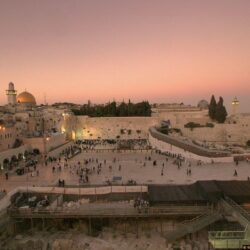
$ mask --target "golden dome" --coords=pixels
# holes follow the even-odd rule
[[[35,97],[30,93],[26,91],[25,91],[21,93],[17,96],[17,103],[26,104],[31,104],[35,105],[36,103]]]

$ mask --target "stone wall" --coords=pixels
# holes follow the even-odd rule
[[[66,119],[63,125],[63,129],[69,138],[76,139],[115,139],[118,137],[121,139],[131,139],[148,138],[148,130],[149,128],[158,124],[163,120],[170,120],[172,127],[181,129],[183,135],[193,140],[206,141],[210,141],[245,145],[246,141],[250,139],[250,115],[244,114],[233,117],[229,117],[226,124],[220,124],[214,123],[214,128],[196,128],[192,130],[184,127],[185,124],[189,122],[194,122],[203,125],[211,121],[206,110],[205,111],[189,112],[165,112],[153,113],[151,117],[97,117],[93,118],[86,116],[71,116]],[[120,132],[124,129],[124,133]],[[129,134],[129,130],[131,130],[131,134]]]
[[[158,116],[160,120],[170,120],[171,124],[172,127],[181,128],[187,123],[189,122],[193,122],[202,124],[206,124],[207,122],[211,122],[211,121],[207,113],[208,113],[207,110],[200,110],[202,111],[198,111],[188,112],[190,111],[182,112],[161,112],[153,114],[154,116]]]
[[[9,127],[0,126],[0,152],[5,150],[10,149],[12,148],[17,137],[16,128],[15,126]]]
[[[178,147],[172,145],[168,143],[161,140],[159,140],[155,138],[150,134],[149,135],[149,141],[153,148],[155,148],[162,151],[163,152],[170,152],[174,154],[180,154],[184,157],[188,159],[200,160],[205,163],[209,163],[214,162],[214,163],[219,162],[233,162],[233,157],[229,156],[231,157],[206,157],[195,154]]]
[[[242,126],[242,124],[215,124],[214,128],[195,128],[192,130],[188,128],[184,128],[184,125],[181,129],[183,136],[185,136],[191,139],[195,140],[211,142],[234,144],[246,145],[246,141],[250,139],[250,124],[248,128],[248,126]]]
[[[159,124],[160,121],[158,117],[106,117],[92,118],[84,116],[78,116],[76,123],[76,139],[115,139],[118,137],[121,139],[141,139],[148,138],[148,129],[152,126]],[[123,132],[120,131],[123,130]]]
[[[54,134],[51,136],[44,139],[43,137],[39,137],[27,138],[24,139],[24,143],[30,145],[33,149],[35,148],[39,149],[40,152],[44,152],[45,147],[46,148],[46,152],[48,152],[61,145],[65,143],[65,135],[60,133],[56,134]]]

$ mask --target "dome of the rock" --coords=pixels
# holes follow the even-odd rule
[[[23,104],[27,104],[36,105],[36,101],[34,96],[30,93],[26,91],[25,91],[21,93],[17,96],[17,103]]]

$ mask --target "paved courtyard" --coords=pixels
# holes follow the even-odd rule
[[[149,151],[128,151],[124,152],[100,151],[85,151],[68,161],[68,167],[64,168],[64,162],[60,162],[61,168],[59,172],[59,163],[51,163],[46,166],[39,165],[37,168],[39,171],[39,176],[32,177],[30,173],[20,176],[12,174],[7,181],[4,175],[0,175],[0,188],[9,191],[19,186],[38,186],[57,185],[59,179],[64,180],[66,185],[79,185],[79,177],[76,173],[80,161],[80,167],[84,167],[84,160],[91,160],[85,167],[91,169],[95,168],[95,172],[88,174],[89,180],[88,185],[100,185],[105,184],[107,180],[112,180],[114,176],[118,177],[122,177],[118,184],[127,184],[127,181],[131,179],[135,180],[137,184],[185,184],[192,183],[198,180],[247,180],[250,175],[250,164],[246,162],[240,162],[237,167],[234,163],[208,164],[203,164],[198,166],[196,161],[190,162],[191,161],[183,162],[181,168],[174,164],[174,159]],[[97,175],[97,165],[102,163],[101,172]],[[191,175],[187,175],[187,169],[191,169]],[[55,172],[52,171],[53,165],[55,168]],[[238,175],[234,176],[235,169]],[[145,159],[151,157],[150,161]],[[156,161],[156,166],[152,163]],[[104,162],[106,159],[106,165]]]

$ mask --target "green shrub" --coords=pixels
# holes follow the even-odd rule
[[[206,123],[206,127],[208,127],[213,128],[214,126],[214,124],[212,123]]]
[[[201,125],[199,123],[189,122],[183,126],[186,128],[190,128],[191,129],[199,127],[201,127]]]
[[[201,128],[206,127],[213,128],[214,126],[214,124],[212,123],[207,123],[204,125],[199,124],[199,123],[190,122],[184,125],[185,128],[195,129],[193,128]]]

